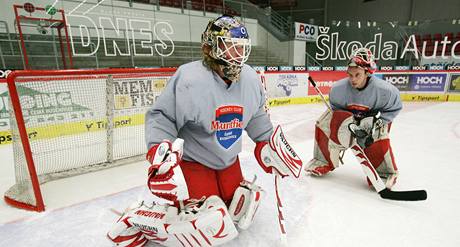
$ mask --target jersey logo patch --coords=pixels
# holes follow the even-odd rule
[[[233,145],[237,141],[238,141],[242,134],[243,124],[242,120],[243,116],[243,107],[239,106],[223,106],[216,109],[216,120],[212,121],[211,128],[216,131],[216,137],[220,145],[227,149]]]
[[[368,116],[369,108],[369,107],[363,105],[355,104],[348,104],[347,106],[347,110],[350,111],[354,115],[355,119],[362,119]]]

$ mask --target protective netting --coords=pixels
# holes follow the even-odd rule
[[[151,107],[171,76],[171,72],[136,73],[134,69],[132,73],[93,75],[89,74],[77,75],[72,74],[55,76],[45,75],[21,77],[14,78],[29,140],[35,169],[40,184],[60,178],[67,177],[115,166],[143,159],[146,151],[144,135],[144,115],[147,109]],[[11,126],[15,166],[16,184],[7,191],[5,197],[29,205],[37,204],[22,142],[19,134],[17,121],[13,112],[11,112]]]

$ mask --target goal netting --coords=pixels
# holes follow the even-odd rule
[[[28,71],[14,72],[8,76],[8,84],[10,99],[10,121],[14,159],[16,183],[5,194],[5,201],[13,206],[36,211],[44,211],[44,204],[39,185],[49,181],[133,162],[144,158],[146,150],[144,135],[144,116],[147,109],[152,106],[175,69],[106,69],[104,70],[80,70]]]

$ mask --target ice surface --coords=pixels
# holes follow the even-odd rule
[[[391,141],[400,174],[395,190],[427,189],[429,200],[420,202],[400,202],[381,199],[367,184],[360,166],[350,152],[346,153],[344,160],[345,164],[325,177],[317,178],[302,174],[298,181],[283,178],[281,186],[284,201],[289,246],[331,246],[335,247],[378,246],[386,247],[393,246],[460,246],[459,228],[460,216],[460,168],[460,103],[404,103],[404,109],[392,125]],[[146,165],[141,162],[107,170],[51,182],[42,186],[47,211],[43,213],[34,213],[12,208],[0,200],[0,246],[112,246],[104,236],[118,216],[111,212],[110,207],[121,211],[134,201],[147,195],[145,187]],[[250,180],[256,174],[258,183],[267,191],[253,225],[227,246],[276,246],[279,237],[273,183],[273,176],[262,173],[252,154],[253,144],[245,135],[243,149],[240,157],[244,175]],[[324,106],[320,104],[277,107],[271,109],[272,122],[281,124],[288,140],[306,163],[312,157],[314,122],[324,110]],[[0,147],[0,192],[7,190],[14,182],[13,164],[10,145]]]

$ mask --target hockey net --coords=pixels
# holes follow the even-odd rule
[[[44,211],[45,207],[39,184],[62,178],[68,177],[129,163],[143,159],[146,151],[144,136],[144,116],[147,109],[151,107],[173,73],[174,69],[146,69],[67,70],[45,71],[21,71],[11,73],[8,77],[8,86],[10,98],[10,121],[14,159],[16,183],[5,194],[5,201],[12,206],[35,211]]]

